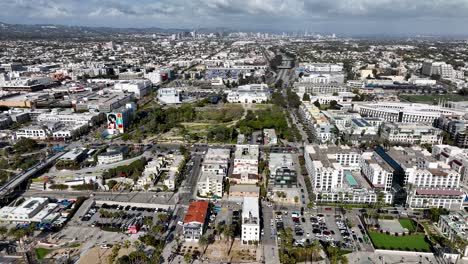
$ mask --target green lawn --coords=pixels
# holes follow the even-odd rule
[[[36,248],[35,250],[37,257],[39,260],[44,259],[45,256],[52,251],[51,249],[41,248]]]
[[[402,236],[398,236],[388,235],[384,233],[380,233],[371,231],[369,231],[369,235],[373,243],[375,248],[382,249],[408,250],[413,251],[426,252],[430,252],[430,245],[426,242],[424,238],[424,234],[419,234]]]
[[[437,104],[439,100],[454,101],[456,102],[461,101],[468,101],[468,97],[456,94],[445,94],[441,95],[431,94],[426,94],[424,95],[400,95],[400,98],[408,101],[416,103],[420,103]]]
[[[409,231],[414,231],[416,230],[416,226],[414,222],[410,219],[406,219],[407,218],[403,219],[400,219],[398,220],[402,227],[407,229]]]

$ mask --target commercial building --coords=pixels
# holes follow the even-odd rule
[[[427,144],[441,144],[443,139],[442,130],[429,125],[419,124],[397,123],[385,122],[381,128],[381,138],[391,143],[410,144],[420,144],[418,145]]]
[[[259,202],[258,197],[244,197],[243,207],[242,212],[242,227],[241,240],[243,244],[251,244],[260,241],[260,223],[259,206]]]
[[[48,198],[33,197],[26,200],[17,207],[5,207],[1,209],[0,214],[0,220],[16,223],[28,223],[33,222],[33,218],[49,204]],[[40,223],[40,218],[39,221]]]
[[[116,147],[110,147],[108,148],[107,148],[106,152],[100,153],[97,157],[98,164],[110,164],[118,162],[124,160],[125,157],[128,152],[128,147],[120,147],[122,148]]]
[[[297,93],[304,94],[304,93],[311,94],[330,94],[342,92],[348,92],[350,89],[343,84],[333,83],[322,83],[302,82],[295,82],[293,85],[293,91]]]
[[[234,155],[234,162],[232,175],[230,177],[230,181],[240,184],[256,184],[259,178],[258,173],[258,169],[259,149],[258,145],[236,145],[236,149]]]
[[[353,110],[365,117],[377,117],[389,122],[408,123],[422,123],[431,124],[442,115],[465,115],[468,111],[466,110],[459,110],[451,108],[447,108],[435,105],[394,102],[387,102],[371,103],[365,102],[361,103],[355,102],[353,105]]]
[[[252,84],[248,85],[240,86],[235,90],[233,90],[227,93],[227,101],[231,103],[260,103],[269,101],[270,95],[269,87],[265,84]]]
[[[208,213],[208,209],[209,205],[208,201],[195,201],[190,204],[188,210],[183,222],[183,232],[185,241],[193,242],[197,242],[202,235],[205,229],[205,224]]]
[[[229,189],[229,199],[233,198],[254,197],[259,197],[260,189],[260,187],[255,185],[242,185],[238,184],[240,185],[231,185]]]
[[[163,104],[177,104],[181,103],[181,97],[179,91],[175,88],[159,88],[157,94],[158,92],[158,96],[157,97],[159,102]]]
[[[139,79],[135,80],[130,80],[120,81],[116,82],[113,88],[113,91],[134,93],[136,98],[141,98],[147,95],[150,91],[152,87],[152,83],[148,80]]]
[[[96,110],[104,113],[111,112],[126,105],[126,104],[135,100],[135,97],[133,93],[117,93],[119,92],[111,93],[103,91],[98,92],[88,92],[75,94],[67,96],[72,103],[72,104],[77,111],[92,110]]]

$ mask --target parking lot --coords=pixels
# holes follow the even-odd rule
[[[144,223],[144,219],[148,219],[154,222],[157,220],[156,218],[159,213],[168,213],[163,209],[159,208],[157,209],[132,206],[114,205],[104,204],[100,205],[94,204],[89,209],[81,218],[81,222],[92,227],[99,227],[111,231],[118,231],[131,233],[135,233],[140,230],[144,230],[148,227]]]
[[[354,233],[354,230],[350,229],[346,222],[346,219],[342,215],[330,213],[329,214],[321,213],[316,214],[302,211],[285,210],[281,211],[278,210],[273,212],[273,218],[270,222],[270,226],[272,237],[274,237],[280,229],[292,228],[296,246],[302,246],[307,242],[311,243],[314,240],[318,240],[323,243],[329,243],[330,245],[337,246],[345,250],[353,250],[355,247],[355,239],[357,242],[358,238]]]

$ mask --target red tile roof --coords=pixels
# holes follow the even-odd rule
[[[205,221],[209,204],[207,201],[196,201],[191,203],[189,207],[186,216],[185,214],[184,223],[186,223],[197,222],[203,224]]]

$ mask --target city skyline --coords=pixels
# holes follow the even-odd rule
[[[358,0],[348,1],[338,0],[325,2],[321,1],[293,0],[242,1],[224,0],[192,1],[181,0],[141,1],[134,3],[130,1],[103,1],[87,0],[83,1],[31,0],[19,0],[5,3],[0,11],[0,22],[16,24],[47,24],[127,28],[145,28],[150,27],[191,29],[224,27],[232,30],[248,31],[295,32],[299,31],[318,32],[332,32],[343,35],[396,35],[419,34],[442,35],[468,35],[468,29],[458,26],[467,22],[468,2],[461,0],[442,1],[438,0],[420,1],[410,1],[406,0],[390,1],[384,0],[378,1]]]

